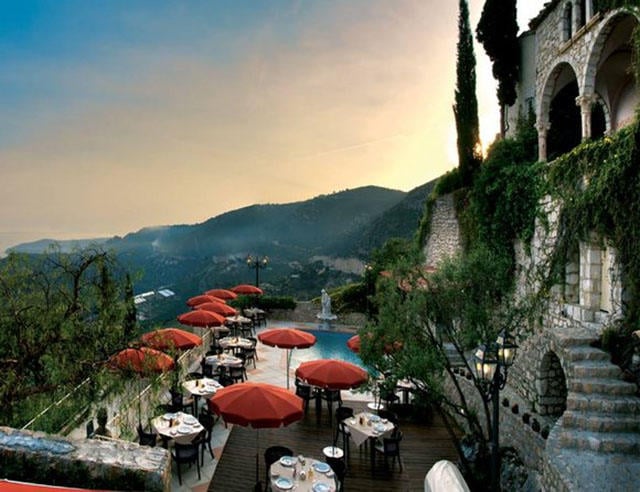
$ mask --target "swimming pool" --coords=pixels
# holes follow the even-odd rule
[[[306,330],[315,335],[317,339],[316,344],[309,348],[305,349],[297,349],[292,351],[291,367],[296,367],[302,362],[320,359],[337,359],[347,361],[357,365],[366,370],[366,368],[357,354],[354,353],[347,347],[346,342],[354,334],[342,332],[312,329]]]

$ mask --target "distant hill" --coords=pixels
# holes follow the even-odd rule
[[[410,238],[415,234],[423,209],[425,200],[434,185],[432,181],[408,193],[374,186],[369,186],[333,193],[294,203],[254,205],[225,213],[198,224],[148,227],[121,237],[99,240],[104,247],[115,252],[126,268],[138,274],[135,289],[139,292],[166,287],[176,292],[176,309],[181,309],[186,298],[213,287],[229,287],[238,283],[254,283],[255,271],[246,267],[247,254],[269,256],[268,267],[260,272],[261,286],[271,295],[293,295],[302,299],[317,296],[321,288],[336,286],[361,278],[354,265],[367,260],[370,252],[392,237]],[[12,250],[33,253],[41,253],[51,241],[43,240],[17,246]],[[81,245],[85,241],[64,241],[65,248]],[[338,266],[349,264],[349,269]]]
[[[7,253],[11,251],[30,254],[39,254],[46,251],[49,247],[56,246],[63,252],[70,252],[77,249],[83,249],[93,245],[99,246],[104,244],[111,238],[90,238],[92,239],[66,240],[42,239],[30,242],[22,243],[16,246],[7,249]]]

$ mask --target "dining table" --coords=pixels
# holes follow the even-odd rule
[[[243,330],[241,329],[244,327],[250,328],[253,323],[252,319],[241,315],[236,315],[234,316],[229,316],[225,318],[227,324],[233,331],[235,336],[236,335]]]
[[[182,382],[182,387],[194,397],[195,401],[195,405],[196,417],[198,412],[198,402],[201,397],[208,398],[215,394],[216,391],[223,387],[220,383],[214,379],[205,377]]]
[[[174,413],[166,413],[156,417],[151,420],[151,426],[158,434],[164,438],[171,439],[178,443],[183,444],[191,443],[196,436],[205,429],[200,423],[197,418],[192,415],[182,412],[176,412]]]
[[[386,419],[381,418],[379,415],[364,411],[342,421],[349,430],[351,439],[359,446],[369,440],[370,441],[370,455],[372,472],[375,464],[375,440],[390,436],[396,426],[393,423]]]
[[[294,490],[297,492],[335,492],[338,487],[338,479],[328,463],[308,457],[302,456],[283,456],[272,464],[269,471],[270,475],[271,488],[275,491],[290,490]]]
[[[219,354],[206,356],[204,360],[206,365],[211,365],[214,369],[220,367],[225,369],[231,367],[241,367],[243,363],[242,359],[233,355],[224,352]]]
[[[221,348],[225,349],[248,349],[254,347],[254,342],[244,337],[231,336],[219,339],[218,343]]]

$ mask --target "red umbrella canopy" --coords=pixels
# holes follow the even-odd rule
[[[168,355],[155,349],[147,347],[142,347],[138,348],[128,348],[121,351],[111,357],[108,362],[110,366],[119,369],[132,371],[143,374],[164,372],[173,369],[175,365],[174,359]]]
[[[349,349],[355,353],[359,353],[361,345],[361,340],[359,335],[355,335],[353,336],[347,340],[347,345]]]
[[[354,364],[342,360],[326,359],[320,359],[318,360],[303,362],[296,370],[296,376],[310,384],[321,387],[333,389],[348,389],[358,387],[368,379],[368,375],[366,371]]]
[[[152,331],[142,335],[141,340],[148,346],[160,350],[176,349],[177,350],[187,350],[202,345],[202,338],[195,334],[176,328],[166,328]]]
[[[177,320],[182,324],[190,326],[203,327],[220,326],[224,324],[225,318],[219,314],[209,311],[199,309],[182,314],[177,317]]]
[[[282,348],[306,348],[310,347],[316,343],[316,337],[311,333],[305,331],[292,328],[272,328],[274,329],[266,330],[258,335],[258,339],[263,343],[267,345]]]
[[[205,295],[200,295],[189,298],[186,303],[190,307],[196,307],[201,304],[209,302],[224,302],[224,300],[213,296],[204,294]]]
[[[257,428],[273,428],[289,424],[301,419],[304,415],[303,408],[303,399],[283,388],[264,383],[252,382],[245,382],[226,387],[217,391],[215,395],[208,400],[208,406],[211,411],[219,415],[228,423]]]
[[[230,316],[235,316],[237,313],[236,309],[221,302],[208,302],[195,306],[195,310],[204,310],[219,314],[225,317]]]
[[[205,292],[206,295],[212,296],[220,299],[227,300],[231,300],[237,298],[237,294],[236,293],[226,289],[212,289]]]
[[[230,290],[237,294],[244,295],[262,295],[263,293],[262,289],[252,285],[248,284],[241,284],[231,288]]]

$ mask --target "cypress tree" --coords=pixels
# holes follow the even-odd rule
[[[485,51],[493,63],[492,70],[494,78],[498,81],[497,96],[501,112],[501,136],[505,135],[505,107],[513,104],[517,98],[516,87],[519,75],[520,55],[519,50],[516,0],[486,0],[476,31],[478,41],[483,44]]]
[[[479,133],[478,105],[476,94],[476,77],[475,70],[476,62],[474,54],[472,32],[469,25],[469,12],[467,0],[459,0],[459,37],[457,47],[456,85],[454,111],[457,133],[457,146],[459,162],[458,166],[462,185],[467,186],[471,184],[474,175],[481,163],[481,149]]]
[[[128,272],[125,281],[124,297],[125,311],[123,322],[123,333],[124,343],[130,342],[137,334],[138,329],[137,322],[137,311],[135,306],[132,281]]]

